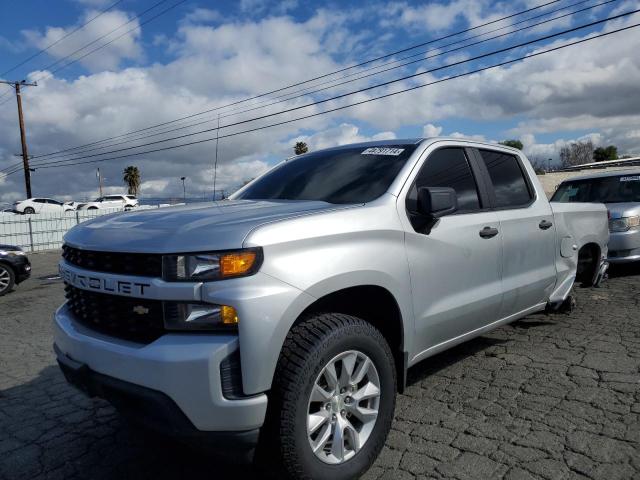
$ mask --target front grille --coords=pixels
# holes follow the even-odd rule
[[[96,331],[115,337],[140,343],[150,343],[157,339],[165,333],[163,318],[163,303],[158,300],[141,299],[90,292],[69,285],[65,285],[65,290],[69,308],[78,322]]]
[[[162,255],[158,254],[104,252],[78,249],[64,244],[62,256],[67,262],[82,268],[94,271],[110,273],[152,277],[162,277]]]

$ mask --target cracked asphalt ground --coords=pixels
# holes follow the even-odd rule
[[[589,478],[606,480],[640,478],[640,267],[613,269],[612,278],[600,289],[576,289],[578,308],[570,315],[534,315],[432,358],[409,371],[409,388],[399,397],[393,428],[382,454],[365,478],[546,479]],[[248,467],[238,466],[126,425],[106,402],[88,399],[67,385],[53,360],[51,330],[51,312],[63,301],[62,282],[45,278],[56,273],[57,252],[32,255],[34,277],[0,300],[0,479],[61,478],[213,478],[262,478],[263,474]]]

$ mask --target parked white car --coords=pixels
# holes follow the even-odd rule
[[[0,216],[14,216],[19,214],[12,208],[2,208],[4,209],[0,210]]]
[[[64,202],[65,207],[69,207],[67,208],[74,211],[80,209],[78,208],[84,204],[79,202],[73,201],[67,201],[69,202]]]
[[[73,210],[73,208],[51,198],[30,198],[30,199],[19,201],[14,204],[14,208],[17,212],[26,214],[43,213],[64,213],[62,212]]]
[[[123,208],[127,210],[138,206],[139,203],[137,199],[134,195],[108,195],[106,196],[100,197],[93,201],[85,204],[82,204],[76,209],[81,210],[107,209],[116,208]]]

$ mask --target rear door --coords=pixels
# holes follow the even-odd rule
[[[484,326],[498,319],[502,298],[501,275],[502,242],[497,215],[490,210],[483,186],[478,184],[472,151],[458,147],[437,148],[429,154],[409,187],[407,197],[412,196],[418,187],[450,187],[456,190],[459,209],[456,213],[440,218],[428,231],[415,226],[415,221],[406,230],[405,241],[410,272],[416,332],[415,343],[419,357],[440,349],[444,343]],[[404,204],[399,204],[400,208],[406,209]],[[488,229],[496,233],[488,235]]]
[[[546,301],[556,282],[555,255],[556,236],[552,212],[548,201],[542,191],[537,192],[529,176],[534,174],[532,170],[527,172],[525,164],[518,156],[503,151],[478,148],[475,152],[485,173],[493,209],[498,217],[503,245],[503,264],[502,277],[504,296],[500,316],[503,318],[522,311]]]

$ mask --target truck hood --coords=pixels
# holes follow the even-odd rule
[[[139,253],[173,253],[222,250],[240,248],[247,234],[257,226],[301,215],[351,207],[353,205],[335,205],[324,202],[308,201],[267,201],[233,200],[228,201],[193,204],[182,206],[104,215],[83,223],[70,230],[64,237],[65,243],[75,247],[89,250]]]
[[[611,203],[605,204],[610,213],[611,218],[614,219],[625,217],[640,215],[640,203],[636,202],[628,202],[624,203]]]

